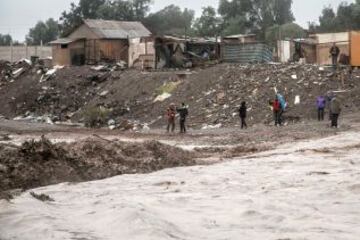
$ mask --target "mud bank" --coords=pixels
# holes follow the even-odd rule
[[[101,179],[123,174],[148,173],[171,167],[190,166],[196,163],[195,159],[196,154],[182,149],[162,144],[156,141],[148,141],[141,143],[129,143],[91,138],[73,143],[58,143],[54,144],[47,139],[43,137],[38,141],[30,141],[24,142],[21,146],[17,146],[10,144],[0,144],[0,192],[16,188],[27,189],[64,182],[74,182],[87,181]]]

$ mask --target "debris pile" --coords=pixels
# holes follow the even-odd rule
[[[54,144],[44,137],[39,141],[31,141],[23,143],[20,147],[10,145],[0,144],[0,192],[12,189],[19,188],[27,189],[67,181],[86,181],[106,178],[117,175],[124,174],[147,173],[171,167],[188,166],[195,164],[194,153],[189,152],[154,141],[142,143],[128,143],[116,141],[110,141],[103,139],[90,139],[69,144],[62,143]]]
[[[190,127],[208,129],[224,127],[238,123],[238,108],[242,100],[246,101],[248,106],[248,120],[249,124],[268,123],[272,120],[272,113],[268,100],[273,100],[276,93],[282,93],[288,102],[288,108],[285,115],[289,123],[316,117],[315,99],[319,94],[323,95],[330,91],[335,92],[343,101],[345,111],[358,111],[360,104],[360,72],[354,71],[351,76],[346,69],[342,69],[335,73],[331,68],[300,64],[272,64],[220,64],[210,67],[193,69],[193,71],[177,71],[173,70],[145,72],[129,69],[124,71],[107,65],[92,67],[87,66],[77,67],[68,67],[54,71],[46,81],[39,81],[46,73],[40,75],[34,71],[21,75],[13,84],[9,84],[0,89],[0,102],[2,106],[0,113],[6,117],[54,123],[69,121],[86,124],[86,113],[88,109],[99,108],[105,109],[108,114],[96,127],[107,127],[111,129],[138,130],[145,126],[149,128],[159,127],[165,124],[165,110],[172,103],[179,105],[183,102],[190,106],[189,122]]]
[[[2,86],[10,82],[14,82],[14,80],[18,78],[22,75],[29,71],[32,67],[31,65],[31,61],[30,61],[26,59],[23,59],[19,61],[14,63],[11,63],[7,61],[0,60],[0,86]]]

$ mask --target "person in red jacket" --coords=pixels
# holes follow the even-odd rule
[[[176,105],[172,104],[168,107],[166,115],[167,117],[168,123],[167,128],[167,132],[170,132],[170,128],[172,133],[173,131],[174,133],[175,127],[175,121],[176,113],[175,106]]]
[[[276,99],[275,97],[275,99],[272,106],[273,108],[274,115],[275,125],[276,126],[280,125],[281,127],[281,107],[280,102],[277,97]]]

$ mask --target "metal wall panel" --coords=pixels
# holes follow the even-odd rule
[[[272,52],[270,48],[265,44],[261,43],[246,43],[244,44],[223,44],[221,48],[222,48],[222,60],[226,62],[251,63],[256,62],[269,62],[273,60]]]
[[[352,31],[350,37],[350,46],[351,64],[352,66],[356,66],[360,67],[360,34],[359,30],[358,32]]]

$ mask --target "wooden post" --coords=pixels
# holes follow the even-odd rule
[[[28,47],[27,43],[25,43],[25,47],[26,57],[24,58],[28,59],[29,58],[28,53]]]
[[[41,39],[40,46],[40,53],[38,57],[41,58],[42,58],[43,54],[43,42]]]
[[[14,61],[13,56],[13,43],[11,40],[10,45],[10,54],[11,56],[10,57],[12,63]]]

